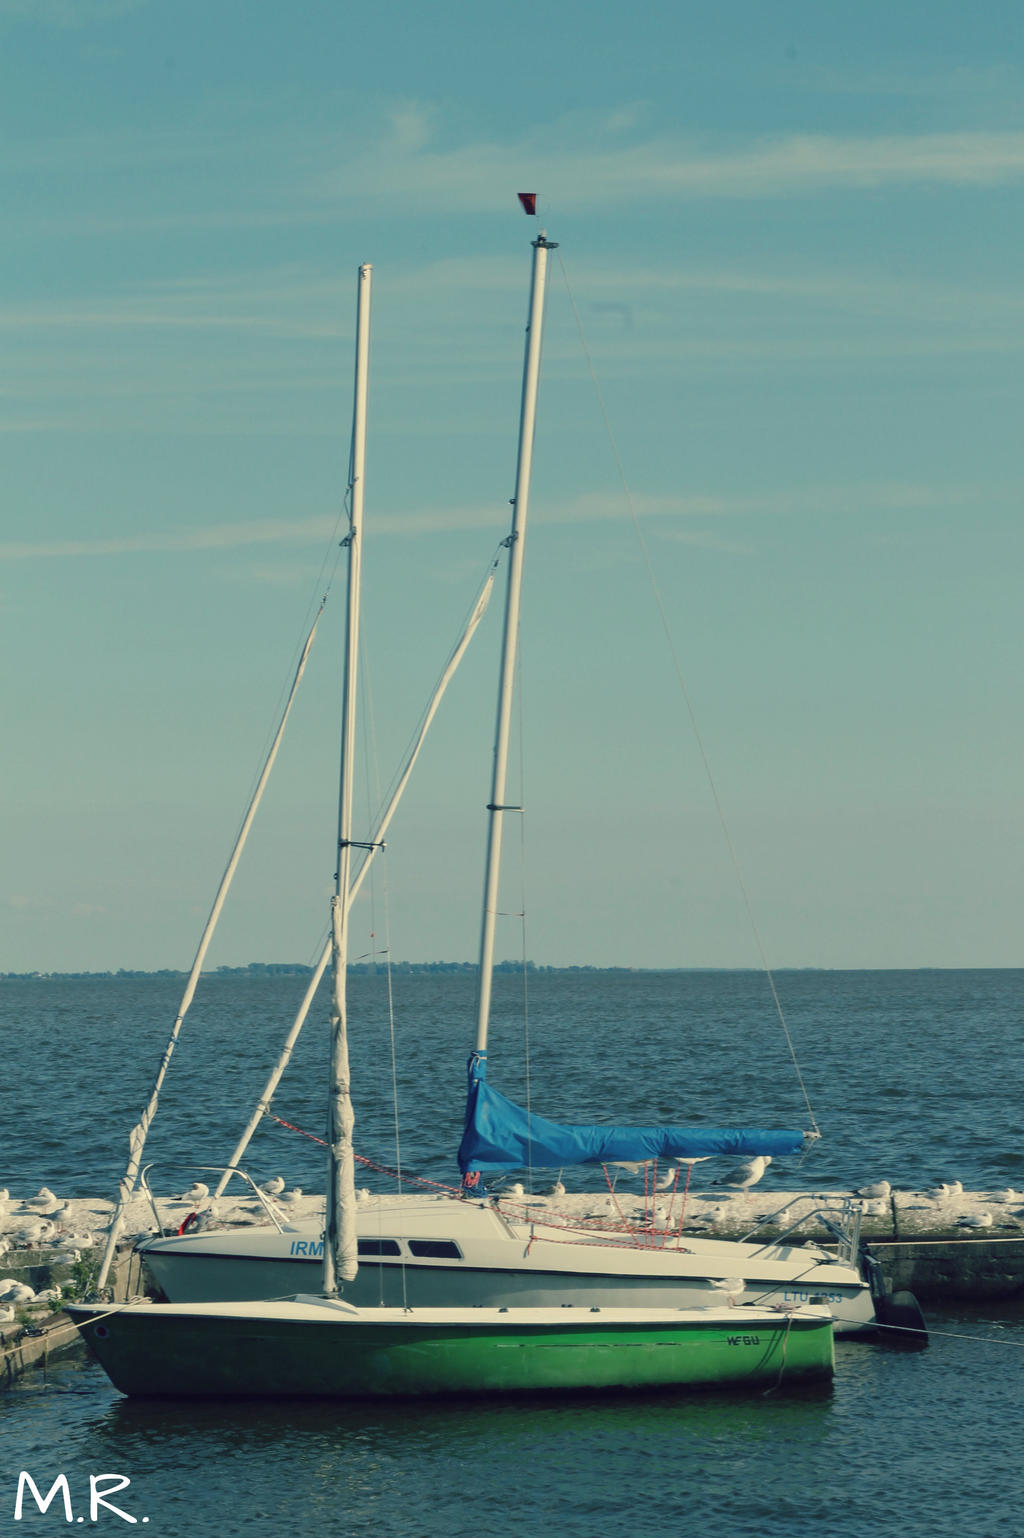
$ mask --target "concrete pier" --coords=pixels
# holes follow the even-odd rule
[[[962,1238],[934,1240],[916,1238],[902,1241],[871,1241],[870,1249],[879,1261],[892,1290],[911,1290],[924,1307],[942,1307],[962,1303],[1008,1306],[1024,1304],[1024,1238]]]
[[[85,1350],[76,1328],[64,1313],[47,1305],[30,1305],[15,1308],[15,1320],[0,1324],[0,1389],[11,1386],[27,1369],[44,1369],[48,1363],[71,1351]],[[74,1268],[71,1264],[52,1263],[45,1250],[24,1250],[0,1255],[3,1273],[32,1287],[36,1292],[58,1285],[66,1287],[73,1278]],[[111,1273],[114,1296],[121,1301],[138,1287],[139,1263],[127,1247],[118,1257]],[[98,1270],[103,1250],[85,1251],[81,1258]]]

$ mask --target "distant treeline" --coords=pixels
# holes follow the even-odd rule
[[[127,980],[149,978],[185,978],[188,971],[167,968],[149,971],[124,969],[104,972],[0,972],[0,980]],[[311,976],[314,970],[313,966],[296,963],[252,963],[243,967],[216,967],[203,975],[212,977]],[[570,966],[558,967],[507,960],[496,964],[495,971],[505,973],[517,973],[524,970],[530,973],[626,973],[651,969],[620,967]],[[390,963],[392,973],[403,975],[419,975],[441,973],[476,973],[476,962],[402,962]],[[353,974],[371,975],[384,969],[385,963],[361,962],[350,964],[348,971]]]

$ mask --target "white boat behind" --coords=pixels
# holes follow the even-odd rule
[[[837,1333],[855,1333],[872,1327],[876,1314],[870,1287],[855,1264],[809,1242],[748,1243],[693,1234],[627,1233],[595,1224],[566,1226],[541,1213],[536,1218],[506,1213],[499,1202],[459,1199],[441,1194],[361,1201],[356,1216],[359,1274],[345,1286],[345,1298],[359,1305],[552,1307],[580,1303],[611,1307],[695,1308],[718,1300],[722,1277],[742,1277],[748,1301],[767,1304],[802,1304],[815,1296],[832,1309]],[[279,1227],[216,1228],[143,1240],[137,1247],[156,1285],[174,1303],[282,1297],[313,1288],[323,1259],[323,1223],[313,1219]]]

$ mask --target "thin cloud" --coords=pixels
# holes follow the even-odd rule
[[[993,290],[810,267],[782,273],[751,266],[722,270],[672,264],[643,266],[629,274],[629,304],[624,303],[622,270],[582,262],[571,278],[596,345],[613,345],[620,365],[681,357],[802,359],[1010,353],[1024,345],[1024,298],[1018,289]],[[335,276],[289,266],[277,272],[198,277],[141,285],[121,293],[53,303],[36,300],[0,308],[0,329],[16,344],[27,338],[38,362],[47,338],[71,347],[79,335],[89,347],[93,338],[159,332],[216,336],[237,333],[276,343],[334,342],[351,334],[346,285]],[[416,325],[402,328],[403,344],[412,363],[429,354],[435,367],[437,332],[445,326],[446,309],[457,303],[462,316],[474,301],[480,325],[460,355],[460,370],[490,360],[494,311],[488,296],[521,291],[522,264],[503,258],[453,258],[387,273],[388,299],[397,315],[402,305],[416,308]],[[737,331],[726,313],[704,312],[713,332],[704,336],[694,330],[692,314],[675,302],[692,293],[788,304],[793,321],[806,312],[814,319],[813,331],[793,324],[763,334],[747,322]],[[27,398],[24,372],[0,393],[22,402]],[[275,389],[282,383],[280,357],[263,352]],[[229,381],[232,391],[267,387],[251,375]],[[549,339],[548,362],[565,355],[565,344]],[[205,388],[222,389],[226,381],[210,370]],[[58,376],[68,379],[66,350]],[[885,323],[864,328],[861,317]],[[6,430],[26,430],[17,421]]]
[[[270,520],[228,525],[211,526],[184,532],[167,533],[154,531],[143,534],[96,539],[9,542],[0,544],[0,558],[12,560],[67,558],[164,553],[184,553],[241,548],[306,539],[327,538],[333,530],[335,520],[325,517],[302,520]]]
[[[683,498],[675,506],[689,517],[736,517],[756,515],[783,516],[810,512],[839,513],[884,509],[925,510],[971,505],[983,498],[993,496],[995,488],[972,485],[933,485],[909,482],[880,482],[871,484],[817,485],[744,497],[714,496]],[[649,516],[652,509],[646,508],[641,515]],[[685,532],[671,537],[690,537]]]
[[[712,519],[880,508],[928,510],[971,504],[994,493],[994,488],[970,485],[948,486],[895,482],[864,485],[816,486],[755,496],[703,495],[633,498],[634,509],[642,521]],[[7,542],[0,545],[0,559],[14,560],[83,558],[233,550],[329,539],[338,531],[336,517],[319,516],[300,520],[264,520],[209,526],[185,532],[155,532],[95,539]],[[421,535],[470,530],[501,532],[507,514],[503,504],[421,509],[409,513],[376,515],[373,526],[376,537]],[[537,518],[550,525],[591,524],[628,518],[628,509],[622,495],[591,493],[564,499],[537,499]],[[662,527],[658,533],[696,543],[716,542],[718,548],[743,549],[701,531]]]
[[[194,331],[258,331],[274,337],[317,339],[334,339],[352,329],[340,323],[290,320],[268,313],[242,313],[228,314],[174,308],[171,302],[161,309],[148,308],[128,300],[103,306],[75,307],[28,306],[22,309],[0,312],[0,329],[12,331],[27,330],[35,334],[42,329],[66,330],[167,329]]]
[[[9,165],[83,177],[114,165],[145,167],[204,165],[197,189],[211,186],[210,169],[244,187],[252,163],[263,167],[259,197],[217,197],[169,212],[164,206],[78,210],[65,216],[67,228],[82,234],[90,229],[273,226],[334,222],[349,209],[385,208],[388,213],[507,215],[507,187],[533,183],[546,189],[552,207],[579,211],[677,203],[680,198],[767,199],[900,187],[943,185],[976,189],[1015,183],[1024,177],[1024,132],[969,129],[915,134],[794,134],[738,139],[631,134],[622,114],[564,116],[514,141],[456,139],[442,108],[429,103],[377,104],[376,132],[372,124],[372,107],[360,99],[360,132],[345,126],[328,137],[299,123],[252,123],[252,132],[240,137],[237,121],[182,123],[174,130],[134,136],[48,137],[14,143],[8,149]],[[339,101],[338,121],[356,112],[356,97]],[[60,13],[62,0],[45,0]]]
[[[151,0],[0,0],[0,18],[35,21],[41,25],[64,29],[77,29],[114,20],[148,5]]]
[[[1005,59],[993,64],[959,64],[949,68],[910,71],[886,65],[868,70],[846,70],[812,66],[801,75],[801,83],[828,95],[860,95],[931,101],[954,102],[987,109],[996,100],[1019,101],[1022,73],[1013,62]]]
[[[441,149],[427,146],[408,152],[396,137],[384,139],[371,153],[355,157],[322,182],[321,194],[334,200],[402,201],[406,209],[429,204],[434,212],[504,207],[504,188],[519,180],[532,180],[550,189],[552,197],[575,209],[659,202],[682,196],[745,199],[777,198],[832,191],[869,190],[893,186],[948,184],[984,188],[1024,177],[1024,132],[968,132],[877,136],[794,135],[725,146],[663,138],[633,145],[561,151],[550,146],[555,134],[517,145],[485,143]]]

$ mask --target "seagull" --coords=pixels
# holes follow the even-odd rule
[[[757,1156],[748,1163],[734,1167],[734,1169],[713,1182],[714,1185],[727,1185],[735,1188],[746,1189],[757,1183],[761,1178],[768,1164],[772,1163],[771,1156]]]
[[[195,1182],[189,1190],[183,1193],[179,1200],[189,1202],[196,1204],[206,1199],[209,1195],[209,1187],[205,1184],[201,1182]]]
[[[929,1193],[933,1197],[937,1200],[944,1200],[952,1197],[961,1195],[963,1192],[963,1185],[958,1179],[950,1183],[943,1183]]]
[[[278,1176],[262,1184],[259,1188],[266,1194],[272,1196],[278,1196],[285,1190],[285,1182],[283,1178]]]
[[[862,1198],[872,1199],[887,1198],[891,1192],[891,1185],[887,1180],[883,1180],[857,1189],[853,1194]]]
[[[40,1190],[35,1197],[27,1199],[24,1206],[41,1215],[50,1215],[64,1209],[66,1202],[60,1202],[52,1192],[44,1186]]]
[[[745,1292],[745,1280],[741,1277],[730,1277],[719,1279],[710,1279],[710,1286],[711,1290],[725,1295],[730,1306],[736,1306],[736,1300]]]
[[[280,1195],[280,1201],[286,1203],[294,1203],[299,1201],[302,1197],[303,1193],[301,1189],[297,1187],[290,1191],[283,1191]]]
[[[56,1232],[56,1226],[44,1217],[24,1224],[16,1230],[14,1236],[17,1242],[30,1246],[36,1245],[40,1241],[48,1238]]]
[[[550,1197],[559,1197],[565,1195],[565,1188],[561,1181],[557,1181],[552,1185],[540,1194]]]
[[[610,1196],[602,1198],[596,1198],[590,1211],[585,1214],[586,1217],[603,1219],[616,1210],[614,1199]]]
[[[966,1214],[957,1219],[957,1226],[980,1228],[986,1228],[992,1226],[993,1221],[992,1214],[987,1213],[978,1213]]]
[[[865,1201],[862,1210],[864,1216],[889,1216],[889,1198],[876,1198]]]
[[[663,1179],[657,1183],[656,1190],[669,1190],[677,1180],[681,1169],[686,1166],[691,1169],[697,1162],[705,1162],[710,1156],[694,1156],[692,1157],[676,1157],[669,1166]]]
[[[35,1298],[35,1293],[33,1288],[11,1277],[0,1279],[0,1302],[7,1303],[20,1303],[27,1302]]]
[[[1006,1204],[1011,1204],[1024,1201],[1024,1192],[1020,1192],[1016,1191],[1012,1188],[1008,1188],[992,1194],[990,1199],[994,1202]]]
[[[77,1251],[94,1248],[99,1242],[99,1235],[89,1230],[62,1231],[60,1238],[61,1245],[65,1248]]]

